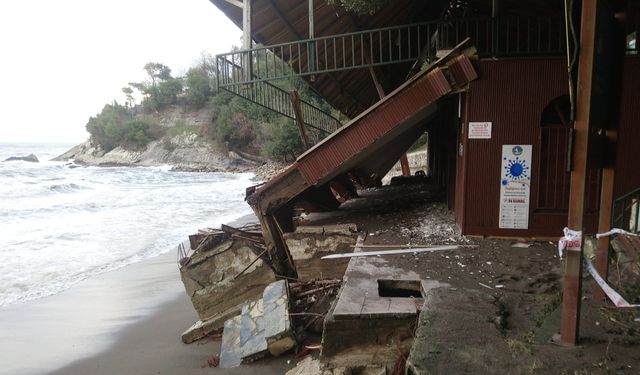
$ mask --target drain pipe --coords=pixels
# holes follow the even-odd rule
[[[565,29],[566,43],[567,70],[568,74],[569,95],[570,103],[570,123],[573,123],[575,119],[575,103],[573,79],[573,69],[576,57],[579,52],[579,47],[576,41],[575,28],[574,30],[572,13],[573,7],[573,0],[564,0]],[[573,40],[573,43],[575,50],[572,58],[571,56],[571,50],[570,33]]]

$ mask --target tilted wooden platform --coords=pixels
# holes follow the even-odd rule
[[[449,53],[415,76],[347,124],[303,154],[284,171],[248,195],[247,200],[260,220],[269,254],[277,274],[293,278],[296,274],[295,268],[282,237],[282,233],[293,231],[292,210],[296,203],[308,200],[320,205],[336,203],[328,184],[342,178],[348,173],[356,174],[364,179],[382,178],[423,132],[429,121],[438,111],[438,101],[450,94],[465,89],[469,82],[478,77],[469,57],[474,52],[473,48],[465,48],[466,40]]]

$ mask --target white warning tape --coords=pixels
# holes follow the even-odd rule
[[[629,304],[623,297],[607,284],[607,283],[599,274],[589,259],[585,256],[583,256],[583,263],[585,267],[592,276],[596,282],[605,293],[612,302],[619,308],[636,308],[640,307],[640,304]]]
[[[609,231],[604,233],[602,233],[596,234],[596,238],[599,238],[609,236],[616,234],[621,234],[631,236],[640,236],[640,235],[635,233],[629,232],[619,228],[614,228]]]
[[[558,254],[560,259],[564,258],[564,251],[580,251],[582,246],[582,232],[569,229],[568,227],[563,228],[564,236],[559,239],[558,246]]]

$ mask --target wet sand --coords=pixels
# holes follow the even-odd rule
[[[230,370],[201,368],[208,356],[219,352],[219,340],[187,345],[181,342],[180,334],[197,320],[197,316],[184,290],[176,262],[176,252],[172,252],[87,279],[59,294],[24,303],[0,308],[0,374],[182,374],[282,374],[287,370],[286,358],[260,362]]]

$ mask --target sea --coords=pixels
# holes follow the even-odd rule
[[[71,148],[73,144],[0,144],[0,307],[24,302],[58,293],[85,279],[174,250],[189,235],[201,228],[216,227],[250,214],[252,209],[244,202],[245,188],[254,184],[251,173],[211,173],[171,171],[171,166],[151,167],[87,167],[75,165],[72,161],[56,162],[50,160]],[[3,162],[7,157],[35,154],[41,162],[35,163],[20,161]]]

